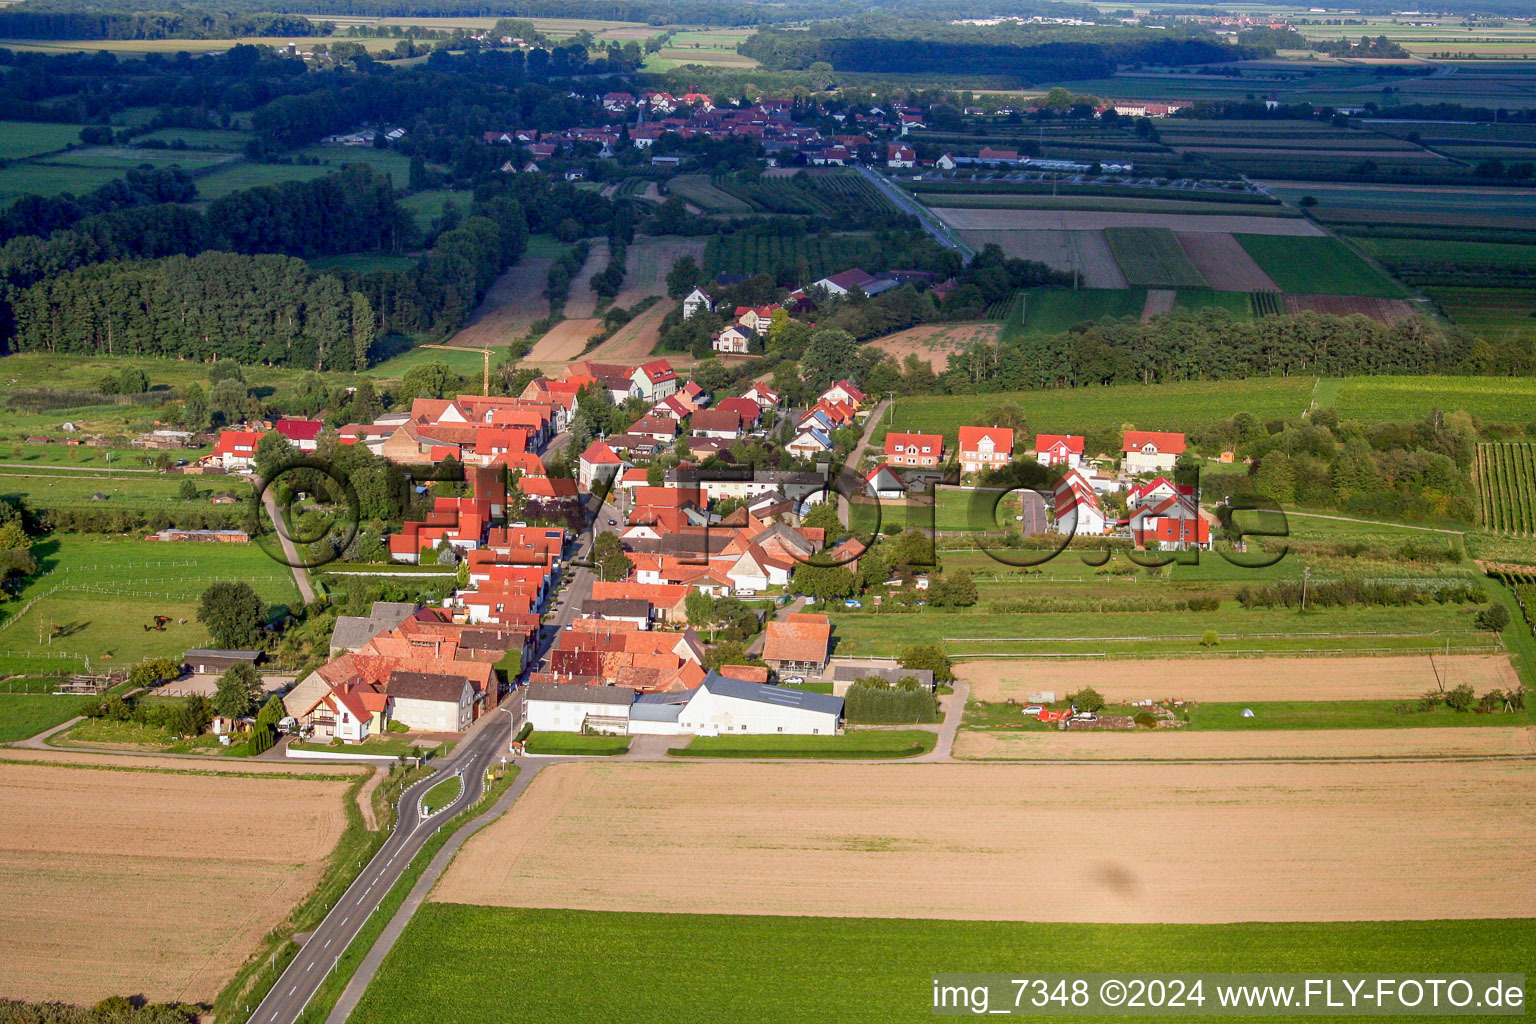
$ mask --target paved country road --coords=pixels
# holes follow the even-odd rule
[[[444,760],[433,774],[407,788],[399,801],[396,825],[384,843],[314,931],[248,1019],[253,1024],[293,1024],[393,884],[441,824],[448,821],[483,794],[485,769],[504,756],[510,739],[511,719],[493,711],[477,722],[451,756]],[[419,813],[420,799],[430,787],[459,772],[464,781],[458,798],[423,821]]]

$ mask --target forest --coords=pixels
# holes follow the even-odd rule
[[[1108,76],[1120,65],[1151,64],[1181,66],[1264,56],[1274,52],[1266,47],[1229,45],[1202,31],[1159,31],[1126,27],[1013,24],[990,26],[959,25],[873,15],[848,21],[814,23],[804,30],[759,29],[739,47],[769,70],[806,70],[815,62],[826,62],[838,71],[885,73],[950,73],[961,67],[969,74],[1008,76],[1022,83]]]

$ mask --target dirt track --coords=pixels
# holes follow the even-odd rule
[[[432,896],[444,901],[515,906],[692,913],[779,914],[1047,921],[1190,922],[1528,917],[1536,913],[1536,892],[1529,884],[1529,836],[1536,827],[1536,806],[1510,797],[1531,774],[1529,765],[1475,765],[1075,766],[638,763],[547,767],[507,815],[468,841]]]
[[[1053,690],[1061,696],[1090,685],[1114,701],[1177,699],[1206,701],[1410,699],[1436,687],[1436,675],[1427,656],[1410,657],[1189,659],[1116,660],[979,660],[960,663],[954,668],[958,677],[970,683],[972,699],[996,701],[1011,697],[1023,701],[1029,692]],[[1518,678],[1506,655],[1462,655],[1434,658],[1447,688],[1466,683],[1481,693],[1493,688],[1508,689],[1518,685]]]
[[[548,302],[543,296],[552,259],[534,258],[520,262],[500,277],[489,290],[467,325],[455,334],[447,343],[451,345],[482,348],[507,344],[526,333],[528,327],[548,313]]]
[[[967,231],[1070,230],[1099,231],[1111,227],[1160,227],[1183,232],[1234,232],[1260,234],[1316,236],[1325,233],[1309,221],[1299,218],[1212,214],[1200,216],[1114,211],[933,208],[933,212],[957,230]]]
[[[143,995],[154,1001],[211,1001],[268,932],[315,883],[344,826],[342,782],[223,777],[0,763],[0,815],[7,825],[0,837],[0,926],[7,938],[7,955],[0,962],[0,993],[9,998],[93,1003],[108,995]],[[114,769],[136,759],[112,760]]]
[[[1182,247],[1212,288],[1219,291],[1280,291],[1278,287],[1230,233],[1212,232],[1180,231],[1177,236]]]
[[[1157,760],[1174,761],[1252,759],[1259,760],[1479,756],[1536,753],[1536,731],[1529,727],[1478,727],[1459,728],[1445,727],[1412,728],[1165,732],[1023,732],[1003,733],[961,730],[954,745],[954,756],[963,760]]]

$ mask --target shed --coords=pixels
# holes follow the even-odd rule
[[[190,671],[195,674],[219,674],[238,664],[246,664],[255,667],[265,658],[264,652],[257,650],[219,649],[192,649],[185,652],[184,661]]]

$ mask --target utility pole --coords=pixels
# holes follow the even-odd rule
[[[1310,577],[1310,567],[1304,567],[1303,576],[1303,591],[1301,605],[1301,612],[1305,614],[1308,589],[1308,585]]]

